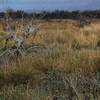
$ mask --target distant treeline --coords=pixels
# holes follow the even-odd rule
[[[21,17],[26,18],[33,18],[35,16],[37,18],[39,18],[47,20],[52,19],[78,19],[83,17],[88,18],[98,18],[99,20],[100,16],[100,10],[88,11],[70,11],[72,12],[66,11],[61,11],[57,10],[52,12],[46,11],[45,11],[38,13],[28,13],[20,10],[14,11],[11,9],[9,9],[8,11],[7,9],[8,15],[9,16],[14,19],[19,18],[23,18]],[[5,14],[6,15],[4,12],[0,12],[0,18],[5,18]]]

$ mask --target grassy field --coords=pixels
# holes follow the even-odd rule
[[[24,47],[27,48],[32,45],[38,45],[39,47],[31,49],[27,55],[19,56],[17,57],[15,56],[9,59],[10,55],[8,56],[2,56],[2,55],[4,51],[0,49],[0,100],[100,100],[100,20],[92,20],[92,23],[83,27],[79,28],[79,22],[74,20],[52,20],[48,21],[37,21],[42,24],[41,25],[34,40],[31,34],[28,39],[29,40],[25,41]],[[0,48],[2,48],[4,43],[4,39],[6,38],[5,29],[5,22],[4,20],[0,20]],[[14,31],[18,32],[20,38],[22,36],[20,24],[21,20],[20,19],[15,21],[14,20],[10,23],[16,27]],[[8,48],[10,48],[14,43],[14,41],[10,41],[8,44]],[[23,23],[27,24],[27,21]]]

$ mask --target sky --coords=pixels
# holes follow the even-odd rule
[[[22,10],[29,11],[38,10],[36,11],[41,10],[58,10],[56,9],[61,10],[71,10],[69,11],[74,10],[93,10],[100,9],[100,0],[0,0],[0,11],[1,11],[7,8],[11,8],[15,10],[19,10],[17,9]]]

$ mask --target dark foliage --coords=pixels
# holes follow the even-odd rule
[[[90,11],[82,11],[84,12],[79,11],[75,11],[69,12],[70,11],[65,11],[61,10],[63,11],[56,10],[52,12],[46,11],[45,11],[38,13],[34,12],[36,13],[28,13],[20,10],[14,11],[10,9],[9,12],[10,17],[14,18],[12,19],[18,18],[22,18],[22,14],[24,18],[33,18],[35,16],[37,18],[41,18],[40,16],[44,15],[46,15],[42,17],[42,19],[48,20],[51,19],[80,19],[81,17],[92,18],[100,18],[100,10]],[[4,18],[5,17],[5,13],[3,12],[0,13],[0,18]]]

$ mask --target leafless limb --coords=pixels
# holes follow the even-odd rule
[[[33,39],[35,38],[37,34],[40,29],[41,24],[39,22],[35,22],[34,19],[30,20],[28,24],[27,22],[27,25],[24,26],[24,14],[22,13],[21,29],[20,33],[21,32],[23,34],[22,38],[19,38],[19,35],[21,35],[17,32],[13,32],[11,26],[9,22],[10,22],[9,17],[10,19],[9,12],[6,12],[5,16],[6,20],[5,20],[7,25],[6,28],[6,32],[5,32],[7,36],[6,37],[4,40],[4,43],[3,48],[0,49],[5,51],[0,55],[0,57],[6,54],[6,53],[11,54],[15,54],[19,55],[19,53],[22,57],[24,53],[25,55],[26,50],[29,50],[24,47],[25,41],[30,39],[30,35],[32,35]],[[9,41],[14,41],[14,42],[13,46],[9,47],[8,48]],[[38,46],[31,46],[33,47],[29,47],[29,49],[37,47]],[[44,16],[46,15],[44,15],[39,17],[42,18]],[[34,20],[34,24],[33,22]]]

